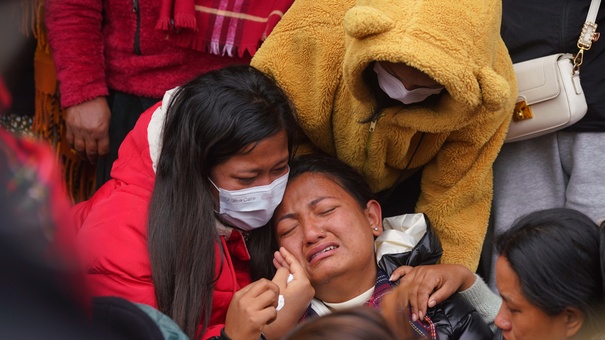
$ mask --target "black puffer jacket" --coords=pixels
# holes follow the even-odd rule
[[[435,325],[438,339],[466,339],[470,340],[493,339],[494,334],[475,309],[461,295],[455,294],[436,306],[427,310],[427,316],[432,320]],[[390,275],[394,269],[404,265],[409,266],[429,265],[437,263],[441,256],[442,252],[442,245],[425,215],[427,226],[427,232],[414,247],[412,250],[404,253],[383,255],[378,264],[380,268]]]

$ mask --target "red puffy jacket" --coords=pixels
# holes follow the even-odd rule
[[[148,206],[153,188],[155,176],[151,153],[158,151],[157,145],[164,112],[162,103],[158,103],[143,113],[134,128],[125,139],[119,150],[118,160],[113,165],[111,174],[112,178],[97,191],[92,198],[75,206],[72,210],[76,227],[75,234],[76,246],[83,260],[86,272],[86,281],[93,296],[116,296],[157,307],[147,246],[147,230]],[[219,334],[224,324],[227,310],[234,293],[251,282],[249,271],[249,254],[240,231],[234,230],[228,238],[221,236],[222,247],[229,250],[221,260],[221,251],[216,251],[217,279],[214,287],[211,318],[204,338],[208,338]]]

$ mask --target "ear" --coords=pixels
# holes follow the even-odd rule
[[[566,326],[566,334],[568,338],[569,338],[577,334],[581,328],[584,322],[585,317],[582,311],[576,307],[566,307],[562,313],[564,314],[566,323],[565,328]]]
[[[380,204],[375,200],[370,200],[366,205],[366,216],[370,224],[370,228],[372,228],[372,232],[374,235],[376,237],[382,234],[383,230],[382,221],[382,213]],[[375,227],[378,230],[374,230]]]

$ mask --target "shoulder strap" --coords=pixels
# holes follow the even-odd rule
[[[587,14],[587,17],[579,37],[577,44],[579,50],[574,59],[574,63],[573,74],[579,72],[580,67],[583,61],[583,55],[585,50],[589,50],[591,47],[593,42],[599,40],[600,33],[596,31],[598,25],[596,23],[596,18],[600,5],[601,0],[592,0]]]

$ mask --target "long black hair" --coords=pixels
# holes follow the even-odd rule
[[[504,256],[519,279],[522,293],[527,300],[549,315],[557,315],[567,307],[576,307],[586,315],[585,329],[594,327],[603,310],[603,301],[604,295],[602,265],[600,246],[604,231],[586,215],[578,211],[565,208],[556,208],[533,212],[517,220],[511,228],[499,236],[496,241],[496,249],[499,255]]]
[[[215,248],[218,237],[214,210],[215,202],[208,177],[213,167],[224,162],[248,146],[285,130],[289,138],[290,151],[296,126],[292,104],[274,80],[251,66],[233,66],[199,76],[176,90],[168,108],[163,129],[162,148],[157,166],[155,184],[149,208],[149,227],[148,242],[154,286],[159,310],[170,316],[191,338],[195,338],[198,325],[202,324],[202,335],[207,327],[211,314],[213,286],[215,279]],[[253,277],[263,276],[253,272],[270,270],[271,263],[264,264],[258,261],[251,263]],[[253,249],[262,248],[262,244],[250,250],[252,260],[256,257]],[[261,238],[255,238],[259,241],[268,242]]]

